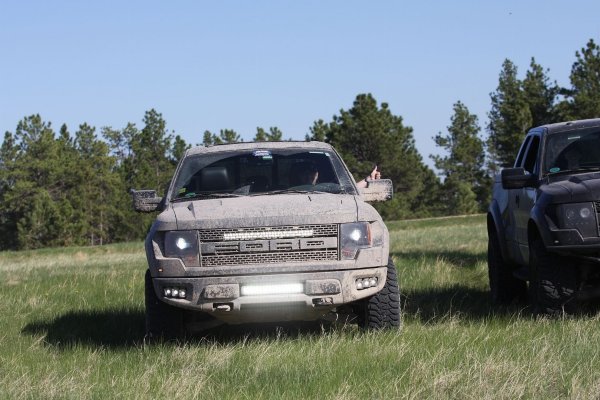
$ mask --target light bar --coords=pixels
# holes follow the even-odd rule
[[[286,284],[257,285],[241,286],[241,295],[244,296],[271,295],[278,294],[298,294],[304,292],[304,285],[301,283],[290,283]]]
[[[242,232],[238,232],[224,233],[223,240],[244,240],[267,239],[292,238],[295,237],[312,237],[314,232],[313,229],[299,229],[297,230],[287,230],[255,232],[254,231]]]

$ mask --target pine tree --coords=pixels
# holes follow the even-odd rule
[[[237,134],[234,130],[228,129],[221,129],[219,135],[220,143],[236,143],[241,141],[239,134]]]
[[[216,136],[212,133],[210,131],[206,130],[203,134],[203,140],[202,144],[205,146],[210,146],[214,144],[216,144],[215,141]]]
[[[306,141],[319,141],[323,142],[327,140],[326,136],[330,129],[328,125],[321,118],[313,123],[313,125],[310,129],[310,133],[305,136]]]
[[[256,127],[257,130],[254,138],[253,141],[258,142],[264,142],[268,140],[267,136],[267,132],[262,128],[260,127]]]
[[[466,187],[474,196],[469,195],[462,200],[460,213],[466,213],[475,210],[484,210],[487,206],[491,183],[484,170],[485,162],[484,142],[478,137],[480,130],[477,116],[470,113],[467,107],[459,101],[452,106],[454,114],[451,118],[451,125],[447,127],[448,134],[444,135],[440,133],[433,138],[437,146],[445,150],[449,154],[445,156],[430,156],[434,161],[436,168],[440,170],[445,177],[444,190],[446,197],[453,193],[458,193],[457,189],[462,190],[463,194],[467,194]],[[456,213],[456,202],[444,202],[448,205],[447,213]],[[475,205],[469,205],[466,198],[471,198]],[[459,181],[463,184],[460,188],[456,185]]]
[[[173,147],[171,151],[172,157],[172,162],[175,166],[181,158],[183,158],[185,152],[192,146],[185,142],[185,140],[178,135],[176,135],[174,140]]]
[[[428,170],[416,148],[411,128],[403,125],[402,117],[391,114],[387,103],[378,104],[371,94],[359,94],[349,110],[340,110],[340,114],[335,116],[330,124],[314,123],[318,126],[323,127],[327,126],[327,130],[322,131],[327,139],[339,152],[357,181],[367,176],[373,169],[376,164],[383,176],[392,179],[397,190],[395,198],[389,202],[376,206],[385,218],[398,218],[414,216],[416,210],[423,206],[417,202],[418,196],[424,189],[423,182]]]
[[[13,249],[18,248],[18,239],[15,233],[17,229],[17,222],[18,216],[15,212],[15,208],[8,202],[7,196],[15,185],[17,179],[15,175],[16,161],[18,153],[18,148],[13,134],[9,132],[5,132],[3,142],[0,148],[0,250]]]
[[[490,169],[494,170],[498,167],[508,167],[513,165],[519,148],[528,128],[532,127],[532,118],[530,109],[522,87],[522,83],[517,77],[517,68],[508,58],[503,64],[498,86],[495,92],[491,93],[492,110],[488,113],[489,121],[487,128],[489,136],[488,143],[488,149],[491,160]]]
[[[277,127],[270,127],[268,132],[267,135],[267,140],[270,141],[281,141],[283,136],[283,134],[281,130]]]
[[[570,79],[572,86],[570,90],[566,91],[567,97],[566,101],[561,104],[562,117],[567,120],[574,119],[579,119],[596,118],[600,117],[600,47],[595,43],[593,39],[590,39],[584,48],[576,52],[576,61],[573,65],[571,70]]]
[[[530,64],[530,69],[526,72],[526,76],[522,83],[525,100],[529,106],[529,110],[531,115],[531,126],[537,126],[557,122],[557,117],[555,108],[555,104],[559,89],[556,82],[551,83],[546,71],[532,58]]]

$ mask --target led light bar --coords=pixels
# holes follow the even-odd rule
[[[314,230],[312,229],[300,229],[296,230],[283,230],[275,231],[277,230],[258,232],[251,231],[245,232],[238,232],[224,233],[223,240],[244,240],[267,239],[294,238],[292,237],[309,237],[313,236]]]
[[[298,294],[304,292],[304,285],[301,283],[290,283],[286,284],[257,285],[241,286],[241,295],[244,296],[271,295],[278,294]]]

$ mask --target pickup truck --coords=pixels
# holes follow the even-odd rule
[[[367,201],[382,201],[392,197],[392,183],[389,179],[369,180],[366,188],[359,188],[336,151],[328,144],[317,142],[259,142],[194,147],[188,150],[178,164],[174,176],[164,197],[158,197],[154,190],[132,190],[134,207],[139,212],[160,211],[147,236],[145,246],[148,264],[145,279],[146,330],[149,337],[178,337],[190,331],[207,329],[221,323],[238,324],[251,322],[306,321],[342,316],[364,328],[380,329],[400,326],[399,289],[395,267],[389,255],[389,233],[379,214]]]
[[[535,314],[554,316],[577,311],[585,301],[600,296],[600,245],[599,224],[600,202],[600,118],[552,124],[533,128],[527,134],[518,154],[513,168],[505,168],[495,180],[492,199],[487,216],[489,284],[493,303],[505,303],[528,299]]]

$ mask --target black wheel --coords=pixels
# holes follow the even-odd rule
[[[530,271],[529,294],[530,302],[534,314],[553,316],[559,316],[564,313],[571,314],[577,310],[578,270],[569,258],[548,252],[540,238],[536,238],[530,244]]]
[[[506,263],[503,258],[501,253],[500,246],[496,233],[493,228],[488,231],[488,270],[491,299],[494,304],[503,305],[510,304],[514,302],[526,302],[527,296],[527,286],[525,281],[520,280],[513,276],[513,267]]]
[[[158,299],[153,287],[151,275],[148,269],[145,276],[145,309],[146,331],[146,337],[148,340],[167,339],[175,339],[181,337],[184,332],[184,310],[179,308],[174,307],[167,304]]]
[[[375,329],[398,328],[401,326],[400,306],[400,293],[397,275],[397,271],[390,256],[388,264],[386,282],[382,290],[373,296],[360,300],[355,305],[355,312],[358,317],[358,324],[361,328],[368,329]]]

